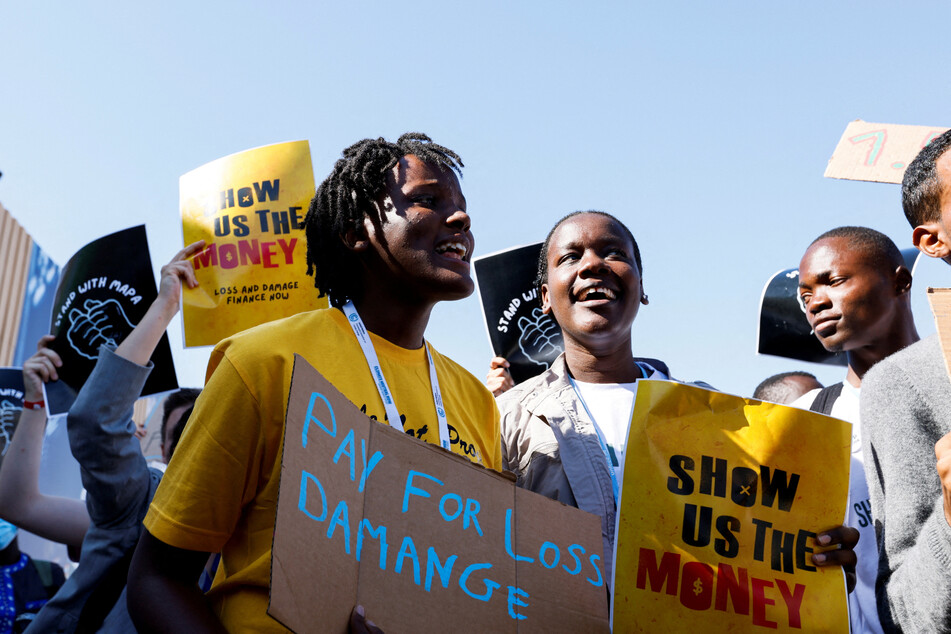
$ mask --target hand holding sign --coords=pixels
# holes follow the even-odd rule
[[[560,333],[557,324],[539,308],[535,308],[532,312],[530,318],[520,317],[517,323],[520,332],[519,341],[519,347],[524,355],[535,364],[548,367],[548,362],[544,360],[550,355],[557,355],[561,349],[557,339]]]
[[[97,359],[99,347],[104,344],[115,346],[125,338],[135,327],[129,321],[119,302],[113,299],[103,301],[88,299],[83,304],[83,309],[71,309],[69,313],[70,325],[67,332],[67,339],[74,350],[80,355],[89,359]]]
[[[852,592],[856,584],[856,576],[855,567],[857,563],[857,556],[854,549],[859,540],[860,534],[858,530],[848,526],[840,525],[832,529],[819,533],[816,537],[816,544],[829,550],[813,553],[812,560],[818,566],[825,566],[830,567],[841,566],[845,574],[848,593]]]
[[[349,632],[352,634],[383,634],[383,630],[378,627],[370,620],[366,618],[365,610],[362,605],[356,605],[351,613],[350,622],[350,627]]]
[[[43,386],[46,382],[59,380],[57,369],[63,365],[59,354],[47,346],[56,338],[51,335],[44,335],[37,344],[37,352],[23,363],[24,400],[31,401],[43,401]]]
[[[490,363],[490,368],[486,378],[486,387],[497,397],[514,387],[514,381],[508,369],[511,365],[505,358],[497,356],[492,359]]]
[[[193,264],[190,259],[203,250],[206,244],[204,240],[199,240],[187,246],[176,254],[169,263],[161,268],[157,301],[161,300],[170,305],[173,312],[177,312],[181,293],[183,285],[188,288],[195,288],[199,285],[195,275]]]

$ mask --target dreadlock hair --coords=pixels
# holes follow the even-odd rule
[[[830,238],[844,238],[848,240],[848,248],[864,255],[881,273],[891,274],[899,267],[904,265],[904,259],[899,249],[889,237],[878,231],[867,227],[853,226],[842,226],[827,231],[818,237],[811,243],[810,247],[819,241]]]
[[[609,219],[622,228],[631,242],[633,249],[633,255],[639,274],[643,276],[643,268],[638,245],[631,231],[625,224],[609,213],[596,210],[576,211],[569,214],[560,219],[549,232],[540,251],[535,285],[538,290],[538,297],[540,302],[542,285],[547,284],[548,276],[548,253],[551,240],[557,229],[568,220],[582,214],[596,214]]]
[[[937,221],[940,216],[940,197],[943,188],[951,187],[951,183],[941,183],[937,175],[936,162],[951,146],[951,129],[927,143],[906,169],[902,183],[902,203],[905,216],[913,228],[929,222]]]
[[[345,149],[330,174],[318,187],[303,221],[307,243],[307,274],[312,275],[320,297],[328,296],[332,305],[338,307],[359,293],[359,280],[352,273],[359,268],[354,253],[346,247],[341,238],[347,231],[362,226],[364,218],[369,217],[376,227],[386,222],[381,204],[386,185],[386,175],[403,156],[414,155],[425,163],[454,171],[461,177],[462,160],[454,151],[435,143],[425,134],[414,132],[403,134],[394,144],[382,138],[362,140]]]

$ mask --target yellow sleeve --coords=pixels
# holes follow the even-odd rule
[[[144,522],[150,533],[167,544],[180,548],[217,553],[233,533],[241,515],[243,506],[255,497],[263,443],[259,405],[229,358],[216,350],[210,363],[218,366],[209,369],[210,377],[186,426],[185,431],[156,493]]]

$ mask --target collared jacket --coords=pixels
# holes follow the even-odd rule
[[[501,417],[503,466],[516,474],[518,486],[597,515],[601,519],[603,543],[602,572],[608,585],[612,577],[616,511],[610,469],[595,428],[570,381],[563,353],[541,374],[516,386],[497,399]],[[653,379],[668,379],[664,365],[651,359],[651,363],[638,361],[646,376]]]
[[[90,524],[83,542],[79,566],[53,598],[41,610],[29,628],[30,632],[75,632],[82,622],[84,632],[90,628],[104,632],[135,632],[126,607],[125,586],[129,562],[140,535],[143,520],[162,473],[148,466],[142,454],[132,418],[133,407],[151,370],[116,355],[112,349],[102,346],[97,364],[69,411],[67,425],[70,447],[80,466]]]

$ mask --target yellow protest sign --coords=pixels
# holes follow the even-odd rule
[[[183,175],[180,180],[180,202],[185,245],[204,238],[207,247],[192,260],[200,287],[183,291],[183,315],[186,346],[214,345],[226,337],[256,325],[301,312],[327,306],[326,298],[319,299],[311,277],[306,275],[306,245],[302,223],[315,189],[308,141],[295,141],[256,148],[219,159]]]
[[[845,582],[841,568],[816,568],[811,562],[815,534],[843,523],[847,501],[852,427],[848,423],[815,413],[664,381],[640,381],[625,456],[618,525],[612,616],[614,631],[686,632],[776,630],[780,631],[849,632]]]

